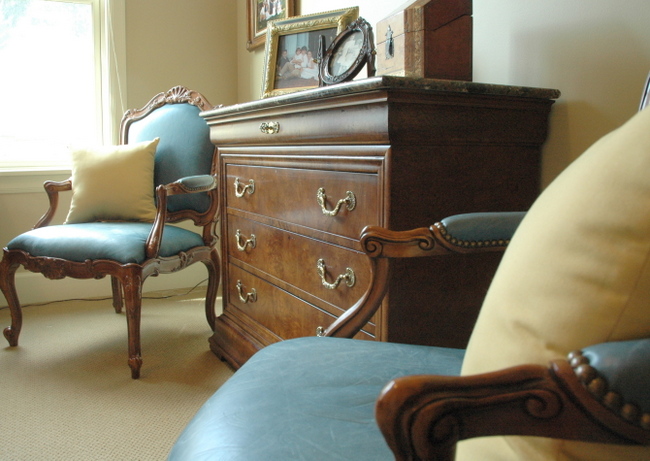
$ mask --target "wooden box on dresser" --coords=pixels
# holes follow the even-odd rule
[[[427,226],[448,215],[465,212],[527,209],[539,192],[540,150],[546,137],[549,111],[559,91],[452,81],[383,76],[220,108],[202,114],[210,126],[212,142],[218,147],[219,176],[222,207],[223,313],[218,317],[210,349],[237,368],[263,346],[288,338],[316,335],[318,327],[326,327],[360,298],[368,286],[370,267],[357,239],[366,225],[379,225],[395,230]],[[380,309],[356,338],[458,347],[465,347],[484,295],[500,256],[483,254],[391,263],[388,293]]]

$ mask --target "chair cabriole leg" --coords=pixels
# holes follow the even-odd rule
[[[116,312],[121,314],[123,306],[123,301],[122,286],[120,281],[116,276],[111,276],[111,284],[112,290],[113,306]]]
[[[5,328],[3,333],[10,346],[14,347],[18,345],[18,339],[22,326],[22,312],[15,286],[15,272],[21,264],[11,262],[5,252],[5,256],[0,264],[0,288],[7,301],[11,316],[11,326]]]
[[[215,305],[220,278],[220,259],[216,249],[213,248],[210,253],[210,259],[203,262],[207,269],[209,277],[208,280],[208,284],[205,301],[205,305],[206,319],[212,330],[214,332],[216,322]]]
[[[141,312],[142,288],[143,279],[140,273],[131,273],[121,281],[124,291],[125,308],[127,320],[128,340],[128,363],[131,370],[133,379],[138,379],[140,376],[140,369],[142,365],[140,334]]]

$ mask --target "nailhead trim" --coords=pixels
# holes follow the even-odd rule
[[[501,247],[505,247],[510,243],[510,239],[484,240],[475,241],[471,241],[461,240],[456,238],[451,235],[443,224],[439,222],[435,223],[435,225],[439,230],[441,234],[445,239],[445,240],[453,245],[465,248],[478,248]]]
[[[618,393],[609,389],[609,386],[605,378],[601,376],[597,370],[589,364],[589,359],[582,354],[582,351],[574,351],[568,354],[568,359],[577,377],[594,397],[598,401],[625,420],[646,430],[650,430],[650,413],[643,413],[639,407],[633,403],[625,402],[624,398]]]

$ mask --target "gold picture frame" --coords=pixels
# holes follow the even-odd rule
[[[295,15],[295,0],[247,0],[248,35],[247,48],[249,52],[263,45],[266,38],[266,31],[268,23],[272,20],[283,20]]]
[[[325,36],[325,50],[346,27],[357,19],[359,14],[358,6],[342,9],[295,17],[284,20],[271,21],[267,27],[265,64],[263,75],[262,98],[281,95],[312,88],[319,86],[317,53],[321,35]],[[303,63],[299,69],[296,49],[301,47]],[[287,63],[293,62],[293,69]]]

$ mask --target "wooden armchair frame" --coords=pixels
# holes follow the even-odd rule
[[[497,435],[525,435],[614,444],[650,444],[650,414],[645,414],[633,404],[624,402],[623,397],[609,390],[606,382],[577,350],[565,360],[552,361],[547,368],[540,365],[524,365],[481,375],[457,377],[424,375],[399,378],[389,382],[376,402],[376,420],[397,461],[425,460],[453,461],[457,442],[468,438]],[[325,336],[353,336],[373,315],[385,294],[385,279],[389,258],[436,256],[504,250],[524,213],[491,213],[483,215],[467,215],[467,219],[480,221],[508,218],[510,222],[500,237],[469,241],[457,238],[444,221],[425,228],[395,233],[379,227],[366,227],[361,236],[362,247],[371,259],[372,283],[363,298],[325,331]]]
[[[461,377],[426,376],[412,376],[396,379],[387,385],[376,403],[376,418],[384,437],[398,460],[420,460],[453,461],[457,442],[468,438],[498,435],[536,436],[602,443],[625,444],[650,444],[649,414],[643,415],[634,405],[624,403],[619,395],[602,400],[590,392],[588,376],[596,373],[593,369],[586,375],[565,360],[552,361],[548,368],[538,365],[525,365],[487,374]]]

